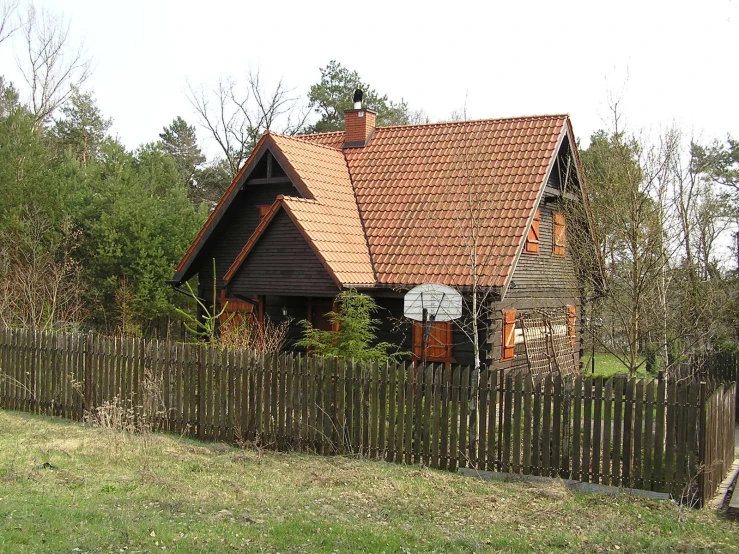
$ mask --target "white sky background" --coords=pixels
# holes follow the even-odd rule
[[[625,1],[491,2],[447,1],[406,2],[401,0],[364,2],[339,1],[299,2],[213,0],[209,2],[150,0],[37,0],[36,5],[64,15],[71,24],[71,37],[84,42],[96,68],[85,88],[93,91],[104,114],[114,119],[113,133],[129,148],[157,139],[160,130],[178,115],[195,124],[196,117],[185,96],[186,83],[215,85],[220,76],[242,77],[251,69],[260,69],[265,84],[274,85],[281,77],[301,98],[320,77],[318,69],[334,59],[354,71],[377,90],[396,100],[404,97],[413,109],[423,109],[433,121],[447,119],[467,103],[468,118],[482,118],[570,112],[576,134],[585,145],[593,131],[609,124],[608,91],[621,98],[625,122],[631,130],[652,132],[675,123],[705,140],[739,134],[738,84],[739,36],[739,2],[735,0],[703,0],[699,2]],[[21,54],[18,36],[0,46],[0,71],[23,89],[14,58]]]
[[[103,114],[114,119],[112,131],[128,149],[158,139],[158,133],[178,115],[193,124],[198,120],[185,95],[187,84],[215,86],[220,77],[243,79],[249,70],[260,70],[264,84],[271,88],[280,78],[304,100],[310,85],[319,81],[319,69],[333,59],[358,72],[364,81],[394,100],[406,99],[412,109],[423,109],[432,121],[443,120],[466,106],[469,119],[566,112],[571,114],[576,135],[585,146],[594,130],[610,126],[609,97],[621,98],[623,122],[632,133],[652,135],[674,124],[705,142],[739,135],[739,0],[663,1],[656,0],[503,2],[441,1],[263,1],[233,0],[187,1],[157,0],[36,0],[36,4],[65,17],[71,25],[70,36],[83,43],[94,61],[95,71],[84,88],[93,91]],[[0,46],[0,72],[25,91],[15,60],[22,53],[19,35]],[[198,134],[210,157],[219,153],[201,128]]]

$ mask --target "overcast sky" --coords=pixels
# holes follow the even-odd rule
[[[739,8],[736,0],[707,0],[689,2],[633,1],[481,2],[331,1],[295,2],[232,0],[189,1],[141,0],[48,0],[36,2],[54,13],[63,14],[71,25],[71,36],[83,42],[96,67],[85,88],[93,91],[103,112],[114,119],[113,133],[129,148],[156,139],[162,128],[178,115],[193,123],[197,120],[185,94],[187,83],[214,85],[221,76],[241,78],[250,70],[259,69],[267,85],[281,78],[302,98],[320,77],[318,69],[333,59],[356,71],[377,90],[394,99],[405,98],[413,109],[423,109],[433,121],[447,118],[466,104],[469,118],[480,118],[570,112],[576,133],[585,144],[593,131],[608,124],[609,91],[620,100],[629,129],[655,131],[674,122],[705,140],[739,134],[737,67],[739,56]],[[0,72],[21,85],[15,65],[20,45],[18,37],[0,46]]]

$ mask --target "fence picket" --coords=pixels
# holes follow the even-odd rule
[[[153,340],[0,329],[0,407],[83,420],[85,412],[115,399],[136,406],[136,419],[148,414],[155,429],[194,435],[204,440],[247,441],[281,450],[300,449],[327,454],[348,451],[398,462],[421,462],[431,467],[452,470],[464,466],[531,474],[573,476],[582,480],[685,494],[687,500],[707,501],[732,459],[736,390],[709,374],[708,385],[662,380],[562,378],[555,374],[533,380],[527,375],[483,370],[476,385],[471,383],[472,369],[428,366],[419,369],[415,380],[411,366],[392,363],[380,365],[286,355],[262,355],[224,350],[208,345],[187,345]]]

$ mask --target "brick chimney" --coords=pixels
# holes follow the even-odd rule
[[[354,109],[345,111],[345,137],[344,148],[354,148],[367,146],[375,130],[376,112],[362,108],[362,92],[358,88],[354,94]]]

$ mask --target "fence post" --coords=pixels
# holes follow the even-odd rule
[[[196,360],[197,374],[197,387],[195,391],[198,401],[197,419],[198,423],[198,437],[201,441],[205,439],[204,426],[205,404],[204,383],[205,379],[204,356],[204,346],[201,341],[197,346]]]
[[[699,455],[698,466],[699,470],[698,481],[698,485],[700,503],[702,506],[706,488],[707,473],[708,469],[705,464],[706,462],[706,433],[707,429],[706,420],[706,397],[707,389],[706,382],[702,381],[700,384],[699,401]]]
[[[92,332],[89,332],[86,337],[85,341],[85,345],[83,353],[84,365],[84,402],[82,410],[82,417],[84,420],[84,411],[92,409],[92,378],[91,374],[92,368],[92,348],[93,350]]]

